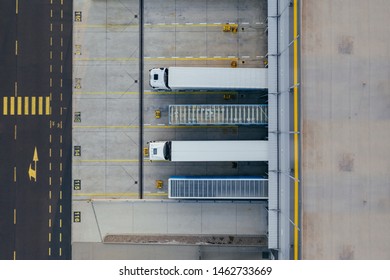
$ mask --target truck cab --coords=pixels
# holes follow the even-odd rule
[[[153,68],[149,70],[149,83],[152,88],[158,90],[167,90],[169,91],[170,89],[168,85],[168,68]]]
[[[150,161],[170,161],[171,159],[171,142],[169,141],[151,141],[153,142],[149,142],[149,157]]]

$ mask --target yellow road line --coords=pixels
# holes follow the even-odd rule
[[[3,97],[3,115],[8,115],[8,97],[4,96],[6,97]]]
[[[35,115],[36,113],[36,97],[34,96],[32,97],[31,98],[31,115]]]
[[[26,96],[24,98],[24,113],[25,115],[29,115],[29,98],[30,97]]]
[[[19,4],[18,6],[18,0],[16,0],[16,14],[18,14],[18,8]]]
[[[298,230],[299,222],[299,202],[299,162],[298,131],[299,127],[298,118],[298,44],[297,40],[298,36],[298,1],[294,0],[293,7],[294,7],[293,16],[293,39],[294,37],[293,48],[294,55],[293,62],[293,74],[294,96],[294,159],[294,179],[295,177],[294,186],[294,249],[294,260],[299,260],[299,234]]]
[[[239,126],[229,125],[198,125],[190,126],[182,125],[184,126],[170,125],[144,125],[144,129],[149,129],[147,128],[156,129],[179,129],[177,128],[184,129],[191,129],[212,128],[222,128],[220,129],[229,128],[236,128]],[[103,126],[105,125],[100,126],[96,125],[97,126],[90,126],[84,125],[86,126],[79,126],[77,125],[72,127],[75,129],[136,129],[140,127],[137,125],[121,125]]]
[[[22,115],[22,97],[18,96],[17,99],[17,115]]]
[[[16,251],[13,251],[13,260],[16,260]]]
[[[105,163],[126,163],[135,162],[139,162],[139,160],[137,159],[108,159],[104,160],[98,159],[86,159],[82,160],[76,160],[72,161],[75,163],[90,162],[100,163],[98,162]]]
[[[10,115],[14,115],[15,113],[15,97],[10,97]]]
[[[45,105],[45,113],[46,115],[50,115],[50,97],[45,97],[46,104]]]
[[[17,215],[16,217],[17,213],[15,208],[14,210],[14,220],[13,221],[15,225],[17,221]]]
[[[44,97],[40,96],[38,98],[38,114],[41,115],[43,114],[43,98]]]
[[[183,92],[175,91],[147,91],[143,93],[146,95],[179,95],[177,94],[186,95],[201,95],[220,94],[226,94],[235,95],[239,94],[237,92],[217,91],[181,91]],[[97,92],[78,91],[74,91],[73,94],[76,95],[129,95],[138,95],[139,93],[138,91],[120,92],[121,91],[115,92],[107,92],[99,91],[101,92],[95,91]]]
[[[53,227],[52,226],[52,221],[50,217],[48,223],[49,221],[49,228]]]
[[[49,233],[48,237],[48,241],[51,242],[51,233]]]
[[[48,251],[48,255],[51,256],[51,248],[49,246]]]
[[[144,60],[147,61],[236,61],[240,59],[236,57],[181,57],[145,57]],[[103,58],[75,58],[72,60],[77,61],[105,61],[103,62],[110,61],[138,61],[138,58],[124,57],[119,57],[107,58],[101,57]]]
[[[153,28],[157,27],[168,28],[175,28],[173,27],[183,28],[190,27],[188,28],[195,27],[221,27],[225,25],[225,23],[190,23],[188,24],[145,24],[145,28]],[[79,29],[86,28],[137,28],[140,26],[137,24],[75,24],[75,28],[81,28]],[[238,24],[229,24],[233,26]]]
[[[116,196],[125,197],[123,196],[132,197],[138,197],[139,195],[139,193],[73,193],[73,196],[77,196],[80,197],[84,196],[89,197],[105,197]],[[165,193],[144,193],[144,196],[168,196],[168,193],[164,192]]]

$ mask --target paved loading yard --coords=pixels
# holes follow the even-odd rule
[[[307,259],[390,259],[390,151],[389,147],[390,139],[390,37],[390,0],[370,0],[330,1],[302,0],[302,109],[303,131],[302,155],[303,187],[303,229],[302,258]]]
[[[230,67],[232,61],[239,61],[238,67],[264,67],[264,58],[267,53],[267,35],[266,31],[267,1],[250,0],[202,1],[180,0],[144,1],[144,80],[143,111],[139,110],[140,97],[138,92],[140,81],[138,76],[139,36],[139,13],[138,1],[126,1],[114,0],[96,1],[74,0],[73,5],[74,10],[73,103],[73,145],[80,148],[73,153],[73,191],[72,258],[112,259],[157,258],[189,259],[208,258],[269,258],[260,253],[267,248],[263,243],[243,249],[231,244],[227,249],[217,245],[158,246],[149,251],[149,244],[142,247],[134,245],[103,244],[106,235],[115,235],[116,239],[138,234],[167,235],[183,235],[187,234],[208,235],[229,239],[231,235],[238,237],[253,235],[263,237],[267,234],[267,211],[264,203],[215,203],[211,201],[200,203],[181,203],[167,198],[167,184],[169,176],[178,175],[262,176],[266,174],[267,166],[265,162],[243,162],[235,166],[231,162],[203,163],[144,162],[143,176],[139,174],[139,154],[150,140],[238,140],[264,139],[268,134],[267,128],[262,126],[240,127],[235,126],[219,127],[173,127],[168,125],[168,105],[175,104],[262,104],[267,100],[266,92],[231,92],[232,98],[227,101],[224,97],[225,92],[204,93],[152,92],[148,83],[148,72],[151,67],[182,66],[211,66]],[[227,22],[237,23],[240,29],[237,33],[223,32],[223,25]],[[139,140],[139,117],[142,113],[144,120],[143,144]],[[143,195],[146,200],[138,200],[140,180],[143,179]],[[163,182],[162,189],[156,188],[156,179]],[[156,110],[161,111],[161,117],[156,119]]]

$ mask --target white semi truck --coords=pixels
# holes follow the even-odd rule
[[[169,67],[167,68],[154,68],[149,70],[149,78],[150,86],[155,90],[171,91],[172,90],[251,90],[268,89],[268,73],[266,68],[226,68],[204,67]]]
[[[268,141],[252,140],[235,140],[231,141],[155,141],[149,142],[149,161],[194,162],[207,162],[230,161],[234,162],[239,161],[268,161]]]

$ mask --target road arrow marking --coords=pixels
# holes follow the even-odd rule
[[[37,171],[37,161],[39,160],[38,157],[37,149],[35,146],[33,158],[34,166],[34,170],[31,165],[30,163],[28,173],[29,176],[30,182],[33,178],[36,183]]]

